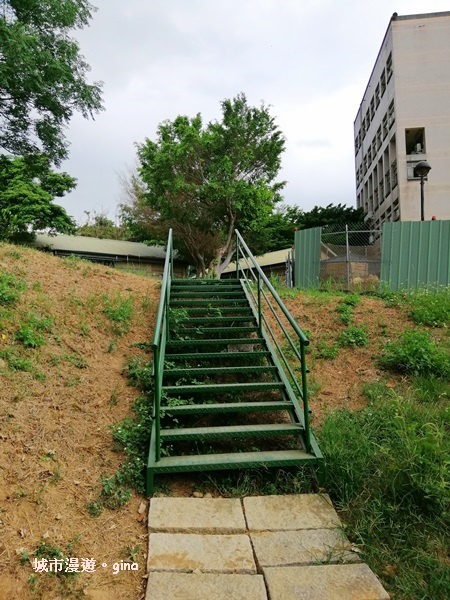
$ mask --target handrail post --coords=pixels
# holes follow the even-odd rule
[[[262,334],[262,314],[261,293],[261,277],[259,271],[258,274],[257,280],[258,292],[258,320],[259,332],[261,336]]]
[[[156,453],[155,460],[157,463],[160,459],[160,415],[161,393],[161,383],[162,385],[160,367],[160,357],[159,346],[154,346],[154,362],[155,366],[154,379],[154,398],[155,400],[153,409],[153,413],[155,421],[155,434],[156,438],[155,442]]]
[[[301,372],[302,376],[303,404],[304,412],[305,434],[306,451],[311,452],[310,420],[309,407],[308,394],[307,379],[306,375],[307,373],[305,351],[305,346],[304,342],[300,339]]]
[[[236,277],[239,281],[239,241],[237,233],[236,234]]]

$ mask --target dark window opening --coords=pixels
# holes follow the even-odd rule
[[[421,154],[425,153],[425,128],[412,128],[405,130],[406,153],[407,155],[416,154]]]

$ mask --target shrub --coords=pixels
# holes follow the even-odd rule
[[[340,335],[338,340],[341,346],[350,347],[363,347],[369,345],[369,339],[367,331],[365,327],[353,326],[346,328]]]
[[[407,299],[407,304],[409,304],[409,308],[407,312],[408,316],[417,324],[426,325],[432,327],[440,327],[449,326],[450,322],[450,287],[433,290],[421,290],[411,295]]]
[[[379,364],[384,368],[401,373],[405,373],[410,375],[444,377],[450,377],[450,354],[446,351],[438,346],[431,338],[429,333],[425,331],[415,330],[408,330],[398,340],[387,342],[379,359]]]

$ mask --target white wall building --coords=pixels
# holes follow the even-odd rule
[[[377,227],[387,221],[420,221],[420,179],[414,176],[414,167],[419,161],[426,160],[432,168],[425,183],[425,219],[450,219],[450,11],[430,14],[398,16],[395,12],[391,19],[354,123],[357,206],[362,207]]]

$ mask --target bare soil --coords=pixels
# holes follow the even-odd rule
[[[13,370],[5,358],[0,359],[0,599],[85,597],[95,600],[141,599],[144,593],[147,536],[145,499],[135,493],[126,507],[113,511],[104,510],[100,516],[92,517],[85,506],[98,498],[102,476],[112,475],[126,457],[113,449],[111,427],[132,413],[131,408],[138,392],[127,384],[123,366],[132,357],[146,355],[133,344],[151,341],[159,294],[159,282],[81,261],[64,260],[32,250],[3,245],[0,249],[0,271],[13,274],[26,284],[13,311],[6,311],[0,304],[0,352],[13,351],[30,361],[31,369],[26,371]],[[364,383],[385,378],[393,386],[396,380],[377,370],[376,357],[387,334],[394,335],[411,325],[399,309],[385,307],[380,299],[364,297],[354,310],[354,324],[366,326],[371,340],[367,348],[341,348],[335,360],[315,359],[314,348],[319,340],[333,343],[344,327],[335,309],[340,300],[337,296],[301,294],[285,302],[300,325],[308,331],[313,346],[309,359],[311,367],[313,426],[319,424],[328,411],[338,407],[361,408],[366,402],[362,392]],[[34,572],[29,562],[20,559],[32,553],[42,541],[66,551],[68,544],[73,557],[92,558],[96,561],[95,571],[82,573],[65,584],[60,577]],[[31,313],[54,319],[51,331],[44,334],[45,344],[38,348],[25,350],[15,337],[24,318]],[[119,337],[114,333],[113,324],[104,311],[105,294],[112,300],[119,294],[134,298],[130,331]],[[172,495],[192,495],[195,483],[188,477],[172,476],[166,480]],[[129,560],[133,556],[140,570],[113,572],[113,564]]]

